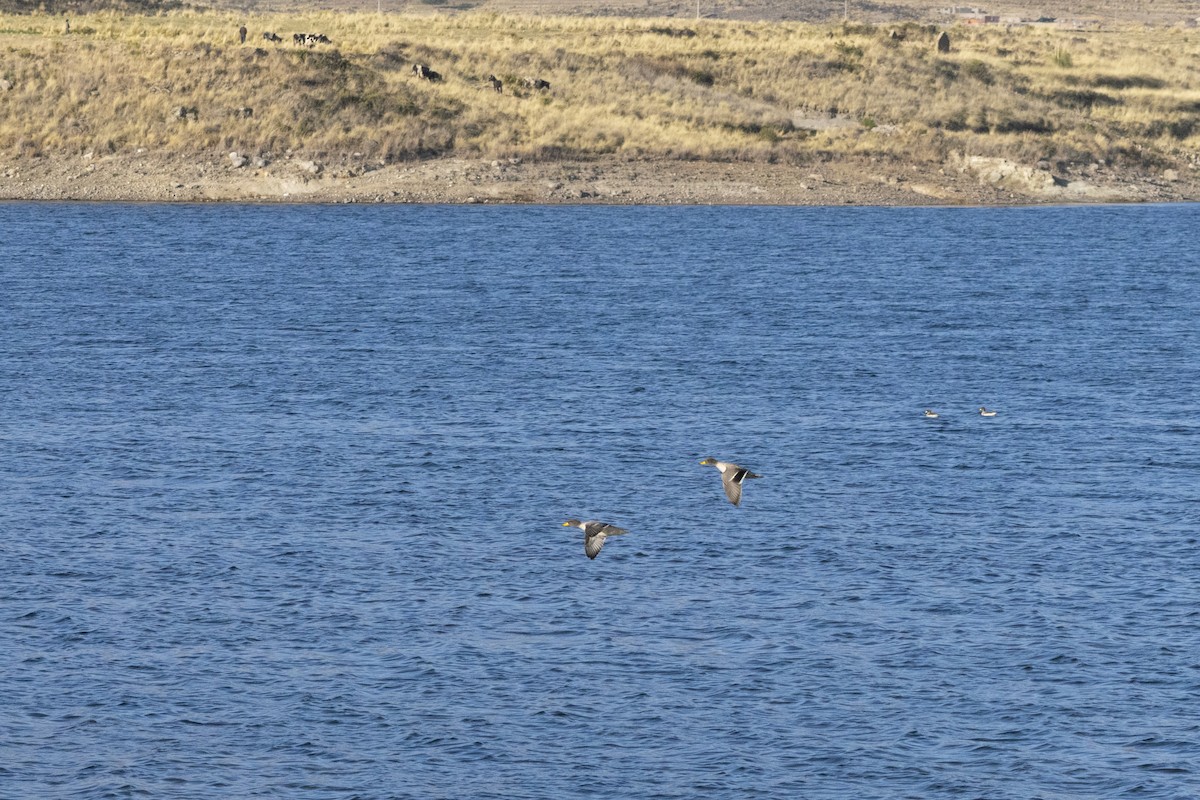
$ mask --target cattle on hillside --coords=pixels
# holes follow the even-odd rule
[[[318,44],[330,44],[331,40],[324,34],[302,33],[293,33],[293,41],[295,45],[302,46],[313,47]]]
[[[441,74],[433,70],[426,65],[422,64],[413,64],[412,71],[416,77],[433,82],[442,81]]]

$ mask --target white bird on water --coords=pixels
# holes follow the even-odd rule
[[[997,412],[994,410],[989,410],[985,407],[980,405],[979,410],[980,415],[984,417],[993,417],[997,415]]]
[[[939,414],[930,409],[925,409],[923,415],[927,418],[933,419],[939,417]]]
[[[584,550],[589,559],[595,559],[608,537],[627,534],[629,531],[604,522],[592,520],[582,521],[572,518],[563,523],[563,527],[578,527],[584,531]]]

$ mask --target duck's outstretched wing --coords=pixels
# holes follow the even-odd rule
[[[609,524],[596,522],[587,524],[584,529],[584,537],[585,553],[589,559],[595,559],[599,553],[608,537],[627,534],[629,531]]]
[[[738,506],[740,503],[742,491],[740,482],[736,481],[734,477],[736,470],[729,469],[722,477],[723,485],[726,496],[733,505]]]
[[[739,506],[742,493],[742,484],[745,479],[762,477],[747,469],[731,464],[722,475],[723,486],[727,497],[733,505]]]

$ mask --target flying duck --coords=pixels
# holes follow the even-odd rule
[[[711,457],[699,461],[700,465],[715,466],[721,474],[724,490],[727,497],[733,505],[739,506],[742,492],[742,484],[746,478],[760,478],[761,476],[735,464],[721,461]]]
[[[987,410],[985,406],[980,406],[979,411],[980,415],[984,417],[993,417],[998,413],[994,410]]]
[[[930,409],[926,409],[923,413],[925,417],[931,419],[939,417],[939,414]]]
[[[578,527],[584,531],[584,551],[589,559],[595,559],[608,537],[626,534],[630,532],[610,524],[594,520],[582,521],[572,518],[563,523],[563,527]]]

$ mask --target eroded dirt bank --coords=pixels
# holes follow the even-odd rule
[[[1077,174],[1060,174],[1048,165],[1022,165],[995,159],[960,158],[940,167],[886,165],[869,162],[792,165],[608,159],[559,163],[449,159],[380,166],[350,161],[331,163],[288,158],[258,163],[236,156],[214,160],[142,153],[133,155],[38,158],[0,162],[0,199],[50,201],[203,202],[281,202],[516,203],[845,205],[1017,205],[1050,203],[1175,202],[1200,200],[1200,169],[1128,172],[1098,165]]]

